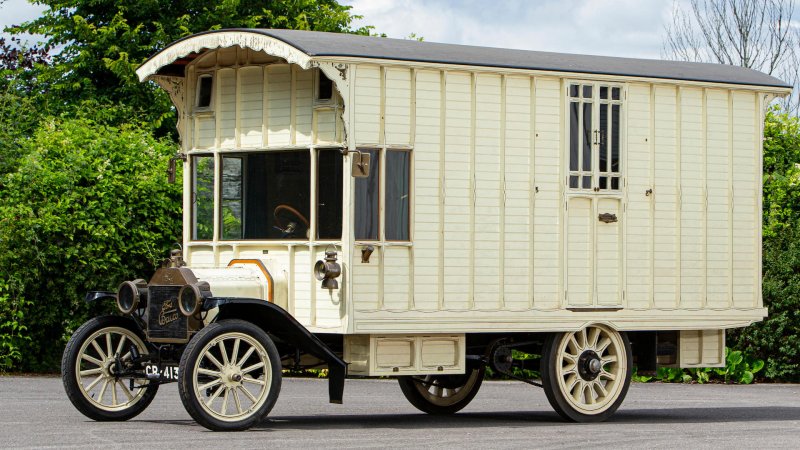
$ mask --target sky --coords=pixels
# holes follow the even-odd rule
[[[413,32],[427,41],[460,44],[545,51],[645,58],[660,58],[665,23],[669,20],[674,0],[418,0],[339,0],[344,4],[351,5],[353,14],[365,16],[356,25],[374,25],[376,32],[395,38],[406,38]],[[21,0],[0,0],[0,28],[34,18],[43,8]]]

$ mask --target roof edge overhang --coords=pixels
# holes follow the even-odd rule
[[[297,64],[305,69],[311,68],[311,57],[301,50],[277,38],[261,33],[238,29],[236,30],[228,30],[212,31],[195,34],[176,41],[152,56],[137,69],[136,73],[140,81],[145,81],[150,77],[158,74],[161,69],[188,55],[215,49],[237,46],[263,52],[273,56],[285,59],[289,63]]]

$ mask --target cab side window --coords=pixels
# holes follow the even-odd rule
[[[383,149],[381,150],[360,150],[371,156],[370,176],[363,178],[357,178],[355,182],[355,239],[367,241],[410,241],[410,174],[411,154],[410,150]],[[381,215],[381,205],[383,205],[383,215]]]

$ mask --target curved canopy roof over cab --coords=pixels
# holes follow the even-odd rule
[[[152,75],[182,76],[184,67],[201,53],[210,49],[237,46],[265,52],[306,68],[310,67],[312,60],[326,58],[390,60],[463,66],[471,66],[581,74],[594,74],[769,87],[782,91],[792,88],[787,82],[751,69],[728,65],[581,55],[470,46],[311,31],[267,29],[227,29],[201,33],[186,37],[173,43],[147,60],[136,72],[142,81]]]

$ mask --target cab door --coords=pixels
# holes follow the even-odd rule
[[[621,149],[623,88],[619,85],[587,82],[570,82],[567,86],[567,143],[564,235],[565,239],[565,297],[568,308],[616,307],[622,304],[622,246],[623,186]]]

